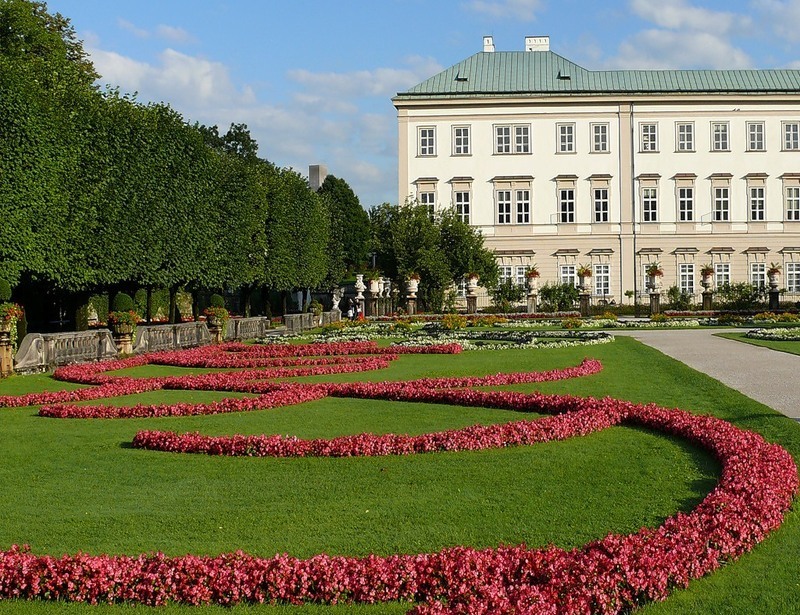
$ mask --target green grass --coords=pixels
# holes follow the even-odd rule
[[[733,340],[764,347],[783,352],[800,355],[800,341],[788,341],[764,340],[746,337],[745,332],[740,333],[721,333],[717,336]]]
[[[28,542],[36,553],[90,552],[127,553],[161,550],[169,554],[216,553],[238,549],[265,556],[284,551],[302,557],[321,552],[352,555],[423,552],[460,544],[482,547],[506,543],[571,547],[612,532],[633,532],[643,525],[656,526],[675,511],[691,509],[713,486],[720,468],[707,454],[680,441],[644,430],[621,427],[564,442],[504,450],[374,458],[328,459],[242,459],[171,455],[130,449],[127,445],[137,430],[147,428],[212,433],[276,433],[318,438],[365,431],[413,433],[519,419],[519,414],[502,410],[342,399],[327,399],[269,411],[204,417],[120,420],[57,420],[37,417],[33,408],[0,410],[0,547]],[[800,459],[800,425],[627,337],[610,344],[566,349],[475,352],[454,356],[403,356],[387,370],[337,376],[336,380],[378,380],[549,369],[577,364],[584,356],[595,356],[605,364],[601,374],[569,381],[509,388],[625,398],[715,414],[781,443]],[[780,530],[749,554],[643,613],[790,613],[800,603],[797,571],[800,517],[795,510]],[[149,613],[151,609],[0,601],[0,613]],[[403,613],[408,606],[395,604],[370,607],[249,607],[247,611],[275,614]],[[64,387],[45,376],[0,381],[0,395]],[[129,401],[218,400],[220,393],[163,391],[125,398]],[[214,613],[223,609],[171,606],[156,613]],[[177,370],[150,366],[128,372],[152,376]]]

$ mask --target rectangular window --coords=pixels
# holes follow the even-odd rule
[[[793,293],[800,293],[800,262],[788,262],[785,266],[785,282],[787,291]]]
[[[563,188],[559,190],[559,223],[575,223],[575,190],[572,188]]]
[[[495,152],[498,154],[506,154],[511,153],[511,126],[496,126],[496,147]]]
[[[729,263],[714,263],[714,279],[715,287],[718,288],[726,284],[730,284],[731,280],[731,269]]]
[[[658,222],[658,215],[657,211],[658,207],[657,188],[652,187],[650,188],[642,188],[643,222]]]
[[[609,192],[608,188],[597,188],[593,190],[594,212],[594,222],[609,222]]]
[[[750,263],[750,283],[755,287],[765,287],[767,284],[766,267],[766,263]]]
[[[454,202],[456,214],[461,221],[467,224],[470,224],[470,192],[466,191],[458,191],[454,193]]]
[[[527,154],[531,152],[530,131],[530,125],[501,125],[495,126],[495,154]]]
[[[526,286],[526,266],[516,266],[515,271],[515,281],[518,286]]]
[[[511,194],[512,194],[510,190],[496,190],[496,195],[498,218],[498,224],[511,224],[511,211],[512,205]]]
[[[528,125],[514,126],[515,136],[515,153],[530,153],[530,129]]]
[[[530,224],[530,190],[516,190],[516,224]]]
[[[749,199],[750,221],[763,221],[765,218],[765,191],[764,187],[749,187]]]
[[[561,265],[559,268],[559,279],[562,284],[570,284],[576,287],[578,282],[576,274],[576,265]]]
[[[435,212],[435,192],[420,192],[418,197],[419,203],[426,206],[431,217]]]
[[[501,265],[499,268],[499,280],[501,284],[508,281],[514,281],[514,271],[512,266]]]
[[[730,188],[725,186],[714,187],[714,201],[713,220],[718,222],[723,221],[729,221],[730,217],[730,200],[729,196]]]
[[[679,221],[687,222],[693,221],[694,203],[694,187],[678,187],[678,215]]]
[[[648,123],[646,124],[640,124],[640,150],[643,152],[653,152],[658,151],[657,130],[657,125]]]
[[[764,122],[747,122],[747,135],[748,151],[765,151]]]
[[[595,295],[604,297],[610,295],[610,265],[606,264],[597,264],[593,266],[594,287]]]
[[[729,126],[727,122],[714,122],[711,124],[712,134],[712,151],[729,151]]]
[[[695,280],[694,263],[679,263],[679,288],[681,292],[693,295],[695,291]]]
[[[455,126],[453,129],[453,155],[471,155],[470,144],[470,127],[466,126]]]
[[[433,156],[436,154],[435,147],[435,128],[431,127],[426,127],[424,128],[419,128],[418,137],[419,135],[419,156]]]
[[[591,124],[592,144],[592,152],[597,153],[604,153],[609,151],[608,133],[609,129],[609,125],[605,123],[599,123],[597,124]]]
[[[800,123],[794,122],[783,122],[784,144],[784,150],[791,151],[800,150]]]
[[[690,152],[695,150],[694,142],[694,124],[690,123],[677,123],[677,151],[682,152]]]
[[[557,150],[558,153],[575,153],[575,138],[574,140],[575,125],[571,123],[567,124],[557,124],[558,147]]]
[[[800,221],[800,186],[790,186],[785,189],[786,220],[791,221]]]

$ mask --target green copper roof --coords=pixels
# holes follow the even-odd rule
[[[480,52],[426,80],[407,91],[398,94],[396,100],[431,97],[451,97],[456,96],[590,93],[596,94],[699,93],[730,93],[741,92],[800,93],[800,70],[639,70],[589,71],[551,51]]]

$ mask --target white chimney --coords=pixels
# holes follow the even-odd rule
[[[483,51],[491,53],[495,51],[495,47],[493,41],[493,36],[483,36]]]
[[[525,50],[529,52],[532,51],[550,51],[549,36],[541,36],[535,37],[529,36],[525,38]]]
[[[309,186],[312,191],[317,192],[324,182],[324,181],[328,174],[328,170],[326,165],[318,164],[320,165],[309,165]]]

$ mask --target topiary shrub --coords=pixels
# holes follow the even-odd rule
[[[130,295],[121,292],[116,294],[114,298],[112,303],[113,311],[118,312],[126,312],[134,310],[134,302]]]
[[[8,281],[4,279],[0,279],[0,302],[6,302],[10,300],[11,296],[11,287]]]
[[[210,296],[210,307],[219,308],[225,308],[225,303],[224,299],[220,294],[215,293]]]

